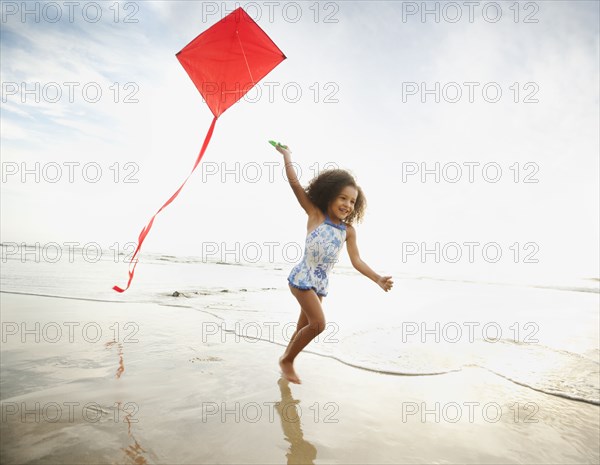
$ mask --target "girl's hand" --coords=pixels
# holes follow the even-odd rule
[[[393,281],[391,276],[382,276],[377,280],[377,284],[386,292],[388,292],[393,286]]]
[[[275,147],[278,152],[285,156],[288,155],[288,157],[292,153],[289,147],[285,148],[284,148],[280,145],[279,145]]]

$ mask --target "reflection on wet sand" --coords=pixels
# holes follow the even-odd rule
[[[125,404],[125,407],[122,407],[121,402],[118,402],[118,408],[126,413],[124,420],[128,425],[128,435],[134,442],[126,448],[122,448],[122,449],[133,464],[140,465],[146,465],[149,464],[143,454],[147,452],[138,442],[132,432],[132,423],[137,421],[133,417],[137,411],[137,406],[132,413],[125,409],[132,403]]]
[[[123,346],[121,343],[117,343],[116,340],[112,340],[114,341],[107,342],[104,346],[108,349],[112,347],[113,345],[117,344],[117,348],[119,359],[118,367],[115,376],[118,380],[120,378],[125,369],[124,365],[123,352]]]
[[[317,455],[317,451],[316,447],[304,439],[299,415],[296,406],[300,402],[292,397],[292,393],[288,381],[281,378],[278,382],[281,394],[281,401],[276,403],[276,409],[280,417],[282,427],[284,434],[285,440],[291,444],[286,455],[288,464],[314,464]]]
[[[132,424],[138,421],[135,416],[139,408],[135,403],[129,402],[122,406],[122,401],[117,401],[117,409],[125,413],[123,421],[127,423],[128,427],[127,433],[129,438],[134,442],[125,448],[121,448],[131,462],[132,463],[138,465],[146,465],[149,463],[144,455],[147,451],[141,446],[133,434],[132,429]],[[116,345],[117,349],[117,353],[119,358],[115,377],[118,381],[120,379],[125,370],[124,362],[123,345],[115,340],[106,343],[105,348],[110,349]]]

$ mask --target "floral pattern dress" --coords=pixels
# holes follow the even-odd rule
[[[290,285],[296,288],[306,290],[313,289],[319,296],[327,296],[329,282],[328,275],[337,261],[344,242],[346,239],[346,226],[344,223],[334,224],[327,215],[325,221],[307,235],[304,255],[302,259],[291,271],[288,277],[288,281]]]

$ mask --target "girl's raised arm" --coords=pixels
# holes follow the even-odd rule
[[[291,151],[279,145],[275,148],[283,155],[286,173],[290,185],[299,203],[309,216],[314,213],[317,208],[310,199],[301,185],[298,179],[295,171],[292,165],[291,156]]]

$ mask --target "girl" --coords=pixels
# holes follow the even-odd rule
[[[347,250],[352,264],[355,269],[375,282],[386,292],[393,287],[391,276],[381,276],[375,272],[360,258],[356,240],[356,232],[351,223],[361,220],[366,206],[366,200],[362,191],[348,172],[339,169],[325,171],[311,181],[306,190],[301,186],[291,162],[291,150],[278,144],[275,148],[283,155],[287,177],[291,187],[301,206],[308,216],[305,252],[302,261],[293,268],[288,278],[289,289],[302,307],[296,330],[279,362],[283,377],[291,382],[299,384],[300,380],[295,372],[293,364],[295,358],[308,343],[325,329],[325,320],[321,305],[323,297],[327,295],[328,283],[328,274],[339,256],[343,243],[347,242]]]

